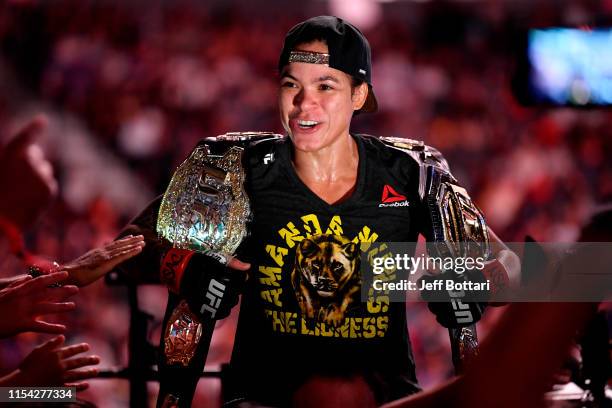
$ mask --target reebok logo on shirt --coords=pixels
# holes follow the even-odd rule
[[[409,203],[404,195],[398,193],[394,188],[389,185],[385,185],[382,192],[381,203],[379,204],[379,208],[384,207],[404,207],[409,206]]]

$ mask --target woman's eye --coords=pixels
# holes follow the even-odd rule
[[[334,88],[329,85],[325,84],[321,84],[320,87],[321,90],[331,90]]]
[[[286,88],[292,88],[296,87],[296,84],[295,84],[291,82],[285,82],[281,84],[281,87]]]

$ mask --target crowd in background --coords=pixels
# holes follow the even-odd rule
[[[290,12],[264,2],[255,15],[231,4],[206,7],[188,2],[158,4],[60,0],[51,2],[15,1],[0,5],[0,126],[4,137],[31,110],[45,110],[52,121],[45,147],[59,178],[60,196],[44,219],[26,238],[29,249],[49,258],[67,261],[113,238],[121,228],[147,201],[163,191],[174,169],[201,138],[231,131],[282,131],[276,107],[276,62],[285,32],[297,22],[310,15],[327,13],[324,2]],[[381,21],[365,33],[373,49],[373,81],[380,112],[355,118],[354,132],[419,139],[439,149],[447,157],[453,172],[483,210],[495,232],[506,242],[521,242],[527,233],[542,241],[574,241],[581,225],[596,205],[612,199],[612,115],[608,110],[520,106],[510,89],[522,30],[530,26],[601,24],[612,11],[612,1],[540,2],[528,5],[503,2],[385,4]],[[78,340],[87,341],[102,359],[101,368],[126,364],[128,319],[124,290],[98,282],[77,295],[78,308],[67,323]],[[422,386],[429,387],[452,373],[446,333],[422,305],[409,305],[410,332]],[[125,381],[95,381],[84,396],[105,406],[123,406],[128,397]],[[0,343],[0,368],[10,369],[38,339],[34,334]],[[215,365],[229,358],[234,315],[217,334],[209,358]],[[165,296],[162,288],[146,287],[141,292],[142,307],[161,315]],[[206,380],[200,398],[209,402],[218,398],[216,380]],[[159,340],[159,321],[151,330],[151,341]]]

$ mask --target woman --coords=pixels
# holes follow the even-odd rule
[[[235,279],[240,280],[240,271],[250,270],[250,278],[244,289],[236,338],[224,395],[228,406],[287,406],[295,389],[312,376],[358,374],[376,384],[378,403],[391,400],[419,391],[407,330],[404,303],[391,303],[387,295],[366,293],[361,300],[360,254],[373,255],[383,250],[383,242],[416,242],[420,233],[433,240],[431,216],[421,192],[422,175],[427,163],[418,161],[425,156],[439,172],[446,172],[446,163],[436,151],[416,142],[389,140],[349,133],[351,119],[356,113],[377,111],[377,103],[372,89],[370,47],[363,34],[352,25],[336,17],[319,16],[298,24],[287,35],[279,60],[279,106],[281,121],[289,137],[254,144],[247,151],[247,187],[253,215],[249,228],[250,236],[230,262],[227,270],[215,260],[202,254],[179,253],[157,238],[154,231],[159,202],[153,203],[124,233],[143,234],[148,242],[142,254],[122,267],[131,272],[160,271],[160,259],[173,259],[173,270],[164,272],[163,281],[188,302],[192,310],[199,311],[211,281],[224,279],[225,295],[216,309],[216,318],[223,318],[237,302]],[[517,283],[519,278],[518,261],[491,232],[494,261],[510,283]],[[432,308],[442,323],[452,320],[452,309],[446,305]],[[479,318],[480,309],[469,304],[472,324]],[[455,181],[448,171],[444,176],[447,184]],[[191,373],[198,375],[203,362]],[[147,274],[149,280],[159,279]]]

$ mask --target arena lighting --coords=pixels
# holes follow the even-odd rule
[[[352,22],[358,27],[363,30],[369,29],[375,26],[382,19],[382,3],[395,3],[399,2],[418,3],[427,3],[432,0],[328,0],[330,14],[338,16]],[[475,1],[473,0],[462,0],[465,2]]]
[[[367,30],[377,25],[380,21],[382,17],[382,7],[379,1],[375,0],[329,0],[329,14],[337,16],[351,22],[361,30]],[[388,3],[390,0],[386,0]]]
[[[612,29],[608,27],[601,27],[594,29],[585,26],[579,29],[563,27],[552,27],[530,30],[528,34],[527,53],[530,91],[533,99],[537,102],[562,106],[566,105],[575,106],[591,105],[596,106],[612,106],[612,81],[609,74],[612,70],[612,59],[608,58],[609,50],[612,45]]]

